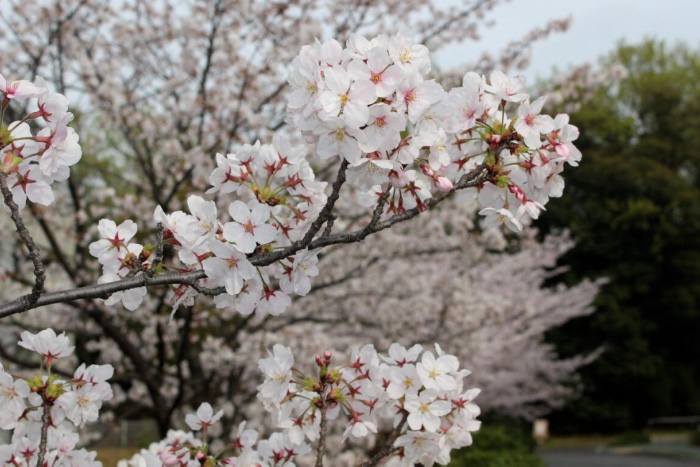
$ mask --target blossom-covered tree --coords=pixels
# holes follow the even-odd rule
[[[68,5],[10,9],[3,42],[16,45],[0,64],[11,73],[43,74],[53,64],[58,93],[49,91],[43,80],[2,81],[2,194],[21,243],[30,253],[34,278],[14,247],[7,251],[6,277],[19,287],[6,289],[8,297],[31,285],[32,291],[0,306],[0,316],[21,328],[42,328],[46,323],[74,334],[81,361],[116,364],[114,404],[124,404],[155,418],[164,435],[182,405],[198,406],[204,398],[232,406],[221,418],[231,426],[252,392],[241,381],[255,352],[252,346],[274,331],[278,339],[298,332],[282,317],[294,298],[306,296],[323,267],[325,255],[407,221],[459,194],[460,202],[481,204],[485,227],[503,223],[514,229],[539,215],[549,197],[562,194],[561,168],[578,160],[572,144],[578,133],[564,117],[539,116],[540,100],[530,104],[521,80],[496,71],[488,76],[470,72],[448,93],[432,76],[428,49],[407,32],[367,39],[350,31],[387,30],[381,11],[392,3],[370,2],[360,11],[338,2],[329,9],[337,26],[333,36],[349,36],[345,45],[333,40],[311,44],[322,5],[312,2],[271,7],[266,1],[240,15],[233,2],[219,1],[172,8],[127,2],[116,12],[107,3],[83,1]],[[495,3],[482,1],[462,10],[439,11],[434,5],[416,3],[434,14],[429,23],[408,14],[399,18],[430,46],[444,44],[452,31]],[[73,121],[65,96],[85,99],[83,114]],[[426,390],[439,391],[418,404],[430,408],[440,392],[452,389],[421,380]],[[0,345],[1,354],[18,366],[32,366],[23,356]],[[351,270],[320,286],[329,291],[358,274]],[[414,416],[408,426],[434,428],[434,416]],[[202,427],[220,418],[205,406],[198,419]],[[313,329],[314,317],[300,316],[300,329]],[[585,311],[585,302],[574,300],[571,316]],[[369,424],[359,422],[348,433],[372,431]],[[48,37],[31,34],[47,21]],[[445,416],[443,404],[435,403],[435,417]],[[275,133],[271,144],[251,143]],[[204,58],[195,52],[200,44],[207,50]],[[72,126],[80,124],[81,142]],[[27,215],[37,222],[25,227]]]

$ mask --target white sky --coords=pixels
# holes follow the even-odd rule
[[[485,49],[495,55],[510,41],[523,36],[534,26],[542,25],[550,18],[561,18],[572,15],[573,21],[567,32],[553,35],[533,45],[531,66],[521,73],[527,77],[528,83],[533,83],[536,77],[548,77],[554,65],[560,69],[590,61],[612,50],[620,39],[632,44],[648,37],[663,39],[671,43],[683,41],[700,48],[700,0],[513,0],[495,8],[486,18],[496,21],[494,26],[483,30],[481,41],[476,44],[472,42],[451,46],[438,53],[436,59],[440,66],[446,68],[460,65],[478,57]]]

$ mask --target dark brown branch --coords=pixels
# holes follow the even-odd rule
[[[7,183],[7,173],[0,171],[0,190],[4,198],[4,202],[11,211],[11,217],[16,227],[17,233],[24,244],[27,248],[34,267],[35,283],[30,294],[24,296],[19,298],[30,306],[35,304],[44,291],[45,273],[40,250],[35,244],[19,213],[19,208],[15,202]]]
[[[325,454],[326,448],[327,420],[327,411],[326,388],[327,384],[324,380],[321,387],[320,396],[321,405],[320,409],[321,417],[319,435],[319,439],[317,449],[317,457],[315,467],[323,467],[323,458]]]
[[[403,415],[401,420],[397,426],[392,430],[379,452],[378,452],[367,461],[361,464],[360,467],[370,467],[377,466],[382,459],[391,454],[394,449],[393,445],[400,434],[407,420],[408,414],[406,411]]]
[[[43,408],[41,432],[41,437],[37,462],[36,467],[43,467],[46,453],[47,449],[48,435],[48,430],[50,422],[50,407],[44,395],[42,395],[43,403]]]

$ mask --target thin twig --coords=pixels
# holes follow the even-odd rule
[[[49,404],[46,400],[44,395],[41,396],[44,398],[43,407],[42,421],[41,432],[41,437],[37,462],[36,467],[43,467],[46,453],[47,449],[48,435],[48,430],[50,422],[50,408]]]
[[[326,386],[324,381],[320,395],[321,404],[320,411],[321,415],[319,439],[317,449],[317,457],[315,467],[323,467],[323,458],[325,454],[326,448],[327,419],[327,404],[325,392]]]
[[[21,240],[27,248],[34,267],[35,283],[30,294],[20,297],[30,305],[34,305],[44,291],[45,273],[40,250],[35,244],[19,213],[19,207],[14,201],[12,194],[8,186],[7,181],[8,174],[4,172],[0,172],[0,190],[4,198],[4,202],[11,211],[11,217],[16,227],[16,230]]]

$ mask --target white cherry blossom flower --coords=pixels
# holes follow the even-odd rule
[[[388,151],[398,146],[401,141],[401,132],[405,130],[406,126],[406,118],[404,114],[392,111],[392,107],[386,104],[376,104],[369,108],[370,115],[368,124],[364,130],[363,130],[365,137],[361,147],[364,152],[371,152],[379,150]]]
[[[97,257],[99,262],[103,265],[117,261],[119,257],[127,252],[127,244],[137,232],[137,226],[132,220],[125,220],[118,227],[114,221],[107,219],[101,219],[98,224],[98,230],[102,239],[90,244],[89,249],[91,255]]]
[[[195,414],[186,414],[185,421],[190,428],[194,431],[202,430],[206,432],[210,426],[218,422],[223,417],[223,410],[220,410],[216,413],[214,413],[211,405],[205,402],[198,408]]]
[[[361,83],[366,82],[374,88],[375,97],[383,98],[392,95],[404,77],[404,73],[401,67],[393,65],[385,48],[377,47],[372,49],[367,53],[366,62],[360,59],[352,60],[348,66],[348,73],[351,78]]]
[[[412,430],[419,430],[423,428],[428,431],[436,433],[440,427],[440,417],[448,414],[451,410],[451,402],[444,400],[436,399],[436,394],[430,390],[422,392],[418,395],[410,393],[407,394],[404,404],[405,409],[409,412],[407,423]]]
[[[445,93],[441,86],[433,80],[423,81],[420,75],[409,75],[397,89],[397,108],[402,111],[407,109],[409,121],[415,124],[432,105],[441,101],[445,95]]]
[[[235,295],[241,291],[246,280],[251,279],[255,274],[255,269],[241,252],[235,247],[228,243],[213,240],[208,244],[215,256],[205,259],[202,264],[207,277],[221,281],[224,285],[228,294]]]
[[[64,332],[57,336],[54,330],[49,328],[41,331],[37,334],[33,334],[27,331],[23,331],[21,335],[21,341],[17,344],[26,349],[34,351],[41,355],[42,360],[46,360],[47,364],[51,365],[53,360],[57,358],[63,358],[69,356],[73,353],[74,349]]]
[[[2,365],[0,365],[0,429],[6,430],[10,430],[14,428],[26,407],[25,399],[28,397],[31,391],[27,382],[21,379],[14,380],[9,374],[3,371]]]
[[[325,83],[328,89],[320,93],[319,100],[325,114],[320,117],[337,117],[342,113],[342,118],[351,127],[358,128],[366,124],[369,117],[368,105],[376,99],[376,93],[373,84],[369,81],[358,81],[351,84],[351,78],[344,69],[329,68],[324,71],[325,77]]]
[[[504,224],[510,229],[517,232],[522,231],[522,224],[515,217],[512,212],[504,208],[497,209],[489,207],[481,210],[479,214],[485,217],[482,222],[485,227],[488,228],[495,227]]]
[[[263,245],[274,241],[277,236],[277,231],[275,227],[267,222],[270,217],[270,208],[266,205],[260,203],[254,200],[250,202],[248,206],[238,199],[229,205],[229,212],[234,221],[226,223],[223,228],[223,235],[225,239],[236,244],[236,248],[245,253],[252,253],[255,249],[257,244]]]
[[[503,100],[509,102],[521,102],[528,98],[528,94],[521,92],[525,87],[525,80],[523,77],[519,76],[509,79],[503,72],[496,70],[491,73],[490,78],[490,84],[484,85],[484,90],[491,93],[499,100]]]
[[[339,156],[354,164],[361,157],[362,151],[359,145],[364,143],[365,139],[364,133],[356,127],[349,125],[345,120],[338,118],[333,118],[323,122],[314,129],[314,133],[320,137],[316,147],[318,156],[322,159],[328,159],[335,156]]]
[[[25,164],[20,166],[18,172],[12,175],[8,176],[8,184],[10,188],[15,202],[20,210],[25,207],[27,199],[32,202],[46,206],[50,205],[54,200],[54,194],[50,185],[51,179],[47,179],[36,164]]]
[[[79,137],[75,131],[67,125],[74,116],[70,113],[66,113],[56,125],[53,130],[47,127],[38,132],[36,138],[40,141],[45,143],[46,147],[39,161],[39,166],[42,172],[47,176],[57,180],[65,180],[68,176],[68,168],[78,162],[82,156],[82,150],[79,144]]]
[[[0,73],[0,93],[4,95],[7,99],[24,99],[37,97],[47,91],[46,89],[38,86],[26,80],[9,81]]]
[[[285,397],[290,386],[290,382],[292,378],[292,368],[294,364],[294,358],[290,348],[279,344],[273,346],[272,352],[268,351],[269,358],[259,360],[258,367],[265,377],[265,381],[257,388],[262,399],[276,404]]]
[[[307,248],[298,252],[294,255],[292,264],[283,271],[279,278],[282,291],[288,294],[294,293],[301,296],[306,296],[311,289],[311,283],[310,278],[318,276],[319,270],[317,266],[318,262],[318,250],[309,251]]]
[[[455,379],[450,373],[456,372],[459,367],[459,363],[456,357],[447,355],[440,356],[436,359],[431,351],[426,351],[423,355],[421,361],[416,365],[417,371],[425,388],[434,390],[438,392],[445,391],[449,391],[455,389],[457,385]]]
[[[532,149],[538,149],[542,144],[541,135],[551,132],[554,128],[554,121],[549,115],[540,115],[541,110],[546,100],[545,95],[531,103],[528,101],[521,103],[518,109],[518,119],[515,123],[514,128],[524,139],[525,144]]]

